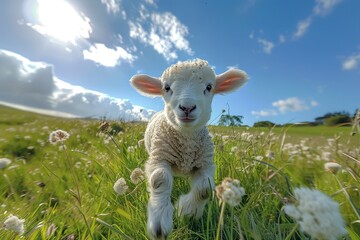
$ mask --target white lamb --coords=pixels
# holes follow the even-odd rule
[[[172,220],[174,208],[170,198],[173,181],[173,175],[187,176],[191,177],[191,189],[189,193],[182,195],[175,205],[180,216],[193,216],[197,218],[201,218],[208,198],[214,187],[214,175],[215,169],[214,158],[214,147],[206,126],[211,114],[211,104],[214,94],[232,91],[244,84],[247,79],[246,73],[236,69],[229,70],[219,75],[215,75],[215,73],[205,60],[196,59],[191,61],[180,62],[169,67],[159,79],[145,75],[134,75],[130,81],[131,85],[142,94],[148,96],[162,96],[165,103],[165,109],[153,116],[148,125],[145,134],[145,145],[150,157],[145,165],[145,169],[150,197],[148,205],[148,214],[147,229],[149,237],[153,239],[166,239],[172,229]]]

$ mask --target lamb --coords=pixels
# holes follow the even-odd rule
[[[145,146],[149,156],[145,166],[145,170],[150,196],[148,206],[147,232],[151,239],[166,239],[172,230],[172,221],[174,209],[170,199],[173,182],[173,176],[185,176],[191,178],[191,190],[186,194],[181,196],[175,206],[179,216],[191,216],[197,219],[201,217],[208,199],[214,188],[214,175],[215,171],[214,154],[214,146],[206,126],[211,114],[211,105],[214,94],[229,92],[243,85],[247,80],[246,72],[236,69],[231,69],[219,75],[215,75],[214,71],[205,60],[197,59],[177,63],[167,68],[159,79],[143,74],[133,76],[130,81],[132,86],[143,95],[153,97],[162,96],[165,103],[164,110],[154,115],[148,124],[145,134]]]

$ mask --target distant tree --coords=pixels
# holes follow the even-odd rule
[[[333,126],[342,124],[347,123],[352,123],[352,120],[349,115],[335,115],[337,116],[332,116],[324,120],[324,125],[329,126]]]
[[[241,126],[243,122],[242,123],[243,116],[239,115],[222,114],[218,122],[218,125],[223,126]]]
[[[325,120],[332,117],[339,116],[346,116],[350,118],[350,114],[348,112],[344,111],[341,111],[337,112],[327,113],[322,116],[315,118],[315,120],[316,122],[321,124],[325,124]]]
[[[254,123],[253,127],[271,127],[275,126],[275,123],[268,121],[260,121],[255,123]]]

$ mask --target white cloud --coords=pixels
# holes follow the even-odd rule
[[[272,109],[270,109],[268,110],[252,111],[251,114],[258,117],[263,117],[276,116],[278,114],[276,110]]]
[[[294,38],[299,38],[303,36],[306,32],[310,26],[312,21],[312,19],[313,18],[309,17],[308,18],[304,20],[299,22],[297,28],[296,32],[293,35]]]
[[[279,43],[285,43],[286,41],[286,37],[285,36],[281,34],[280,36],[279,34]]]
[[[312,14],[304,20],[300,21],[297,26],[297,29],[293,35],[295,39],[301,38],[307,31],[309,29],[314,17],[319,16],[324,16],[330,13],[336,5],[343,1],[341,0],[315,0],[315,6],[314,6]]]
[[[127,62],[131,64],[136,58],[137,57],[128,52],[124,49],[118,46],[114,49],[106,47],[105,45],[100,43],[96,43],[95,45],[91,46],[89,50],[85,50],[83,51],[83,55],[84,59],[91,60],[97,63],[107,67],[114,67],[119,64],[120,64],[120,60],[121,61]]]
[[[317,15],[321,15],[323,16],[331,12],[334,7],[342,1],[343,0],[316,0],[316,4],[313,10],[313,13]]]
[[[113,98],[105,94],[69,84],[53,76],[52,66],[41,62],[33,62],[17,54],[6,51],[0,50],[0,101],[41,109],[48,110],[51,112],[58,111],[82,117],[101,117],[105,116],[108,118],[130,120],[148,120],[154,112],[134,105],[128,99],[123,99]]]
[[[117,14],[121,9],[121,0],[101,0],[101,3],[105,5],[108,13],[110,13]],[[122,10],[121,12],[123,19],[126,19],[126,12]]]
[[[358,55],[353,55],[349,57],[348,57],[344,60],[342,64],[342,68],[345,70],[353,70],[357,68],[358,66],[359,61],[360,63],[360,54],[356,54]]]
[[[172,14],[168,12],[164,13],[153,13],[149,14],[143,5],[142,5],[140,9],[140,18],[136,21],[129,21],[130,33],[130,37],[138,40],[146,45],[150,45],[169,62],[178,58],[177,51],[183,51],[192,56],[193,52],[188,41],[186,38],[189,33],[187,26],[183,24]]]
[[[316,101],[314,100],[310,102],[310,105],[313,107],[315,107],[319,105],[320,104]]]
[[[263,51],[268,54],[271,54],[272,50],[273,49],[275,45],[270,41],[264,39],[258,38],[258,44],[259,42],[262,46],[263,47]]]
[[[309,108],[304,101],[300,99],[295,97],[291,97],[284,100],[279,100],[275,102],[272,103],[273,106],[278,108],[278,109],[281,113],[285,113],[290,111],[293,112],[301,111],[309,109]]]

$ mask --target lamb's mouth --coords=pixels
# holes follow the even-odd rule
[[[180,119],[178,120],[185,123],[189,123],[194,121],[197,119],[195,118],[186,117],[177,118]]]

